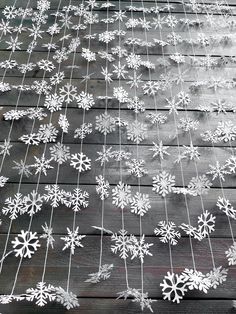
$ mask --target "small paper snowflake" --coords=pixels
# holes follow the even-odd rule
[[[76,295],[73,293],[69,291],[64,290],[62,287],[55,287],[54,292],[55,290],[55,301],[62,305],[68,310],[75,308],[79,306],[79,303]]]
[[[119,234],[115,233],[111,236],[111,241],[115,241],[115,244],[111,246],[111,251],[116,254],[119,252],[120,253],[119,255],[122,259],[126,259],[129,255],[130,251],[130,247],[132,246],[133,242],[133,235],[127,235],[127,231],[123,229],[119,231]]]
[[[228,264],[231,266],[232,265],[236,265],[236,242],[234,242],[227,251],[225,251],[226,256],[228,260]]]
[[[95,178],[97,183],[96,187],[96,191],[99,196],[100,196],[101,200],[102,200],[106,199],[109,195],[109,191],[110,187],[109,182],[106,180],[105,180],[104,176],[100,175],[99,176],[95,176],[97,177]]]
[[[212,270],[207,274],[206,275],[210,281],[211,285],[211,287],[215,289],[221,284],[225,281],[226,281],[228,270],[229,269],[223,268],[221,267],[223,266],[218,266],[220,267],[215,268]]]
[[[55,299],[54,287],[51,285],[46,285],[46,283],[44,282],[38,282],[36,286],[36,288],[30,288],[26,290],[26,300],[31,302],[35,300],[36,300],[36,305],[40,306],[41,307],[46,305],[48,301],[54,301]]]
[[[157,143],[153,142],[153,147],[148,150],[154,151],[153,152],[153,158],[157,156],[162,160],[163,160],[165,155],[171,155],[167,152],[167,148],[168,150],[169,146],[164,146],[162,141],[160,141],[159,144],[155,144]]]
[[[9,218],[12,220],[16,219],[19,215],[21,215],[25,213],[25,209],[23,201],[23,198],[21,193],[17,193],[12,197],[10,197],[5,200],[5,205],[2,210],[2,213],[5,215],[9,215]]]
[[[147,129],[146,125],[138,121],[135,121],[127,125],[127,139],[132,141],[136,143],[137,144],[141,143],[146,137],[147,135]]]
[[[25,210],[30,216],[32,216],[36,213],[40,211],[41,211],[43,203],[44,198],[38,193],[34,190],[32,192],[23,198],[23,202]]]
[[[87,191],[83,191],[79,188],[75,188],[73,191],[73,193],[68,193],[69,199],[68,206],[73,208],[71,209],[76,212],[81,210],[82,206],[84,208],[88,207],[89,202],[88,201],[89,195]]]
[[[187,286],[189,290],[193,290],[196,289],[205,293],[207,293],[210,287],[211,287],[211,283],[208,277],[206,276],[201,272],[196,270],[190,269],[185,269],[182,273],[183,276]]]
[[[113,189],[112,190],[112,195],[113,199],[112,203],[118,207],[120,207],[122,210],[126,206],[131,202],[131,187],[128,185],[120,181],[117,186]]]
[[[161,221],[158,223],[158,227],[154,229],[154,231],[155,235],[160,236],[160,241],[164,243],[170,243],[171,245],[175,245],[178,243],[178,239],[180,239],[181,235],[179,231],[176,230],[176,226],[175,223],[169,221],[169,222],[164,221]]]
[[[49,148],[52,160],[54,160],[59,164],[65,163],[69,158],[70,160],[70,147],[58,142],[58,143]]]
[[[115,131],[115,119],[108,114],[106,113],[96,116],[96,124],[95,129],[97,130],[104,135],[108,134],[114,131]]]
[[[215,226],[215,221],[216,217],[211,214],[206,210],[203,214],[198,217],[198,229],[202,236],[205,237],[209,235],[209,234],[215,230],[214,228]]]
[[[110,276],[113,269],[113,264],[105,264],[100,267],[98,272],[94,273],[92,273],[87,276],[91,277],[84,281],[86,282],[93,283],[97,283],[101,281],[102,280],[107,280]]]
[[[173,302],[180,303],[180,300],[183,299],[183,295],[184,296],[186,291],[187,291],[185,280],[183,275],[174,274],[174,273],[167,272],[167,274],[164,278],[163,283],[159,284],[162,288],[163,298]]]
[[[209,165],[210,169],[207,173],[207,174],[211,174],[212,176],[212,180],[215,180],[217,177],[223,181],[225,181],[225,175],[228,174],[229,174],[229,172],[226,168],[226,165],[222,165],[222,167],[219,162],[220,161],[216,161],[216,165]]]
[[[129,167],[128,172],[139,178],[140,178],[149,172],[146,170],[148,169],[144,168],[145,161],[143,160],[131,159],[131,160],[126,162],[126,165]]]
[[[217,204],[216,204],[218,208],[224,212],[227,216],[232,218],[236,220],[236,211],[233,207],[229,200],[224,197],[218,197],[218,199]]]
[[[173,176],[169,174],[165,171],[161,171],[157,176],[153,177],[153,188],[152,190],[164,197],[168,194],[173,191],[173,188],[175,184],[175,176]]]
[[[137,257],[141,260],[141,263],[144,263],[144,259],[145,255],[153,256],[152,255],[152,254],[149,250],[150,247],[153,246],[153,243],[146,243],[145,240],[145,235],[143,234],[140,238],[134,237],[132,237],[132,244],[130,247],[131,255],[131,259],[133,259]]]
[[[68,235],[64,237],[61,237],[61,238],[65,243],[65,244],[62,250],[64,251],[64,250],[69,248],[71,252],[72,255],[74,255],[76,246],[77,247],[84,247],[81,241],[85,236],[86,235],[80,235],[78,234],[79,230],[79,227],[75,227],[77,228],[73,231],[71,231],[68,227],[67,230]]]
[[[73,154],[71,156],[71,160],[70,165],[74,168],[80,172],[83,172],[91,169],[91,159],[89,159],[82,151],[81,153]]]

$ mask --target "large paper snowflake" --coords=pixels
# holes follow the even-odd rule
[[[33,233],[30,231],[25,231],[21,230],[21,233],[16,236],[18,237],[15,237],[15,240],[12,240],[13,247],[15,254],[16,257],[20,256],[25,258],[26,257],[31,258],[32,256],[37,250],[40,246],[38,238],[37,233]]]
[[[111,251],[116,254],[117,253],[119,253],[119,255],[122,259],[126,259],[129,255],[131,247],[133,244],[133,240],[134,236],[132,235],[128,235],[126,230],[123,229],[119,231],[119,234],[115,233],[111,236],[111,241],[114,241],[115,243],[115,244],[111,246]]]
[[[38,282],[36,286],[36,288],[30,288],[26,290],[26,300],[31,302],[35,300],[37,305],[41,307],[44,306],[49,302],[54,301],[56,296],[54,290],[55,288],[51,285],[46,285],[46,283],[44,282]]]
[[[80,172],[83,172],[91,169],[91,159],[89,159],[82,151],[81,153],[73,154],[71,156],[71,160],[70,165],[74,168]]]
[[[131,198],[131,212],[141,216],[145,216],[143,215],[148,212],[148,211],[151,207],[150,203],[149,196],[148,194],[143,194],[139,192],[136,192],[135,196]]]
[[[88,201],[89,195],[87,191],[83,191],[79,188],[75,188],[72,193],[68,193],[69,199],[69,204],[68,204],[72,209],[72,210],[76,212],[81,210],[81,208],[85,208],[88,207],[89,202]]]

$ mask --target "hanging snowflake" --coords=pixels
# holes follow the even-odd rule
[[[69,198],[69,202],[68,206],[73,208],[71,209],[76,212],[81,210],[82,206],[84,208],[88,207],[89,203],[88,200],[89,196],[88,192],[84,191],[83,191],[79,188],[77,188],[73,190],[73,193],[68,193]]]
[[[218,197],[218,199],[217,204],[216,204],[218,208],[224,212],[227,216],[232,218],[236,220],[236,211],[233,207],[229,200],[224,197]]]
[[[136,143],[137,144],[141,143],[147,136],[147,129],[146,125],[140,122],[136,121],[133,122],[127,125],[127,139],[132,141]]]
[[[139,160],[135,159],[131,159],[131,160],[126,162],[126,165],[129,167],[128,172],[139,178],[140,178],[149,172],[146,170],[148,169],[144,168],[145,161],[143,159]]]
[[[183,299],[183,295],[184,296],[187,289],[184,277],[183,275],[174,274],[174,273],[167,272],[167,274],[164,278],[163,283],[160,284],[161,288],[162,286],[162,292],[164,297],[164,301],[166,299],[173,302],[180,303],[180,300]]]
[[[109,182],[106,180],[105,180],[104,176],[100,175],[99,176],[95,176],[97,177],[95,178],[97,183],[96,190],[97,194],[100,196],[101,200],[102,200],[106,199],[109,195],[109,191],[110,187]]]
[[[76,295],[69,291],[64,290],[62,287],[55,287],[54,292],[55,290],[55,301],[62,305],[68,310],[75,308],[79,306],[79,303]]]
[[[181,236],[180,232],[176,230],[176,226],[175,223],[169,221],[169,222],[164,221],[160,221],[158,224],[158,227],[154,229],[154,232],[156,236],[160,236],[160,241],[164,243],[169,243],[172,245],[176,245],[178,242],[178,238],[179,240]]]
[[[65,243],[65,244],[62,250],[64,251],[64,250],[69,248],[71,252],[72,255],[74,255],[76,246],[77,247],[84,247],[81,241],[85,236],[86,235],[80,235],[78,234],[79,230],[79,227],[76,227],[74,231],[71,231],[67,226],[67,231],[68,235],[64,237],[61,237],[61,238]]]
[[[42,246],[39,243],[38,237],[36,232],[34,233],[30,232],[32,231],[27,231],[21,230],[21,233],[16,236],[14,241],[13,239],[11,242],[13,244],[13,248],[15,253],[15,256],[18,257],[18,256],[26,258],[26,257],[31,258],[32,256],[38,248],[38,247]]]
[[[143,194],[139,192],[136,192],[135,196],[131,198],[131,212],[138,215],[143,216],[144,216],[144,214],[148,212],[148,211],[151,207],[150,203],[149,196],[148,194]]]
[[[232,265],[236,265],[236,242],[234,242],[233,245],[230,246],[230,247],[225,253],[228,260],[228,262],[230,266]]]
[[[74,168],[80,172],[83,172],[91,169],[91,159],[89,159],[82,151],[81,153],[73,154],[71,156],[71,161],[70,165]]]
[[[115,244],[111,246],[111,251],[116,254],[119,252],[120,253],[119,255],[122,259],[126,259],[129,255],[131,246],[133,245],[133,240],[134,236],[132,235],[127,235],[127,231],[123,229],[119,231],[119,234],[115,233],[111,236],[111,241],[115,241]]]
[[[110,278],[111,272],[113,269],[113,264],[105,264],[100,267],[98,272],[94,273],[92,273],[88,275],[90,277],[84,282],[94,283],[98,283],[102,280],[108,280],[106,279]]]
[[[210,281],[211,285],[211,287],[215,289],[221,284],[225,281],[226,281],[228,270],[229,269],[223,268],[221,267],[223,266],[218,266],[220,267],[215,268],[212,270],[207,274],[206,275]]]
[[[66,161],[70,159],[70,147],[58,142],[58,143],[49,148],[52,160],[56,161],[59,164],[65,163]]]
[[[193,290],[196,289],[205,293],[207,293],[210,287],[211,287],[211,283],[208,277],[203,274],[202,272],[195,270],[186,268],[182,273],[184,280],[186,283],[186,288],[187,286],[189,290]]]
[[[113,189],[112,190],[112,195],[113,199],[112,203],[118,207],[120,207],[122,210],[126,206],[131,202],[131,187],[128,185],[120,181],[117,186]]]
[[[26,300],[31,302],[35,300],[37,305],[41,307],[46,305],[48,301],[50,302],[55,300],[56,295],[55,297],[54,287],[51,285],[46,285],[46,283],[44,282],[38,282],[36,286],[36,288],[30,288],[26,290]]]
[[[173,188],[175,184],[175,176],[172,176],[165,171],[161,171],[157,176],[153,177],[153,188],[152,190],[164,197],[168,194],[173,191]]]

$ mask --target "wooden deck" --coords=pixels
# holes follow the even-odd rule
[[[89,274],[98,271],[101,233],[90,226],[101,224],[101,203],[95,191],[95,176],[101,174],[103,168],[95,160],[104,143],[104,136],[95,130],[83,141],[83,152],[92,159],[92,169],[80,176],[80,187],[90,193],[89,206],[77,214],[76,222],[80,227],[80,233],[88,236],[83,241],[84,246],[72,258],[70,290],[78,295],[80,308],[68,311],[58,304],[51,303],[42,308],[25,301],[0,305],[0,313],[5,314],[73,314],[128,314],[141,313],[139,306],[130,300],[116,299],[118,292],[126,289],[124,262],[110,251],[110,236],[103,234],[103,263],[114,264],[114,269],[109,279],[97,284],[90,284],[85,282]],[[215,289],[210,289],[207,294],[197,291],[187,293],[179,305],[163,300],[160,284],[166,274],[170,270],[168,245],[161,243],[153,231],[159,221],[165,219],[163,198],[152,192],[152,178],[161,169],[160,163],[153,159],[149,149],[157,138],[156,128],[148,127],[147,137],[139,146],[140,158],[145,159],[148,174],[141,178],[142,193],[150,193],[151,208],[142,220],[142,230],[148,241],[154,243],[152,248],[153,256],[145,257],[144,270],[144,286],[150,298],[158,301],[152,304],[154,313],[163,314],[217,314],[236,313],[232,306],[232,300],[236,299],[236,266],[230,266],[227,281]],[[196,110],[200,104],[208,104],[221,99],[234,103],[236,95],[236,88],[212,90],[203,88],[198,94],[191,94],[191,103],[187,109],[188,117],[199,120],[199,127],[192,135],[193,144],[199,147],[200,159],[197,163],[199,174],[207,173],[210,164],[214,164],[216,159],[223,163],[230,156],[231,150],[235,150],[235,142],[230,146],[229,142],[219,143],[212,145],[203,141],[200,134],[209,129],[215,130],[219,121],[230,120],[235,123],[235,114],[231,110],[226,115],[211,113],[208,120],[207,113]],[[69,256],[68,251],[62,251],[63,244],[60,239],[66,232],[66,226],[71,227],[73,223],[73,211],[61,205],[54,211],[53,226],[55,238],[54,250],[49,250],[45,277],[45,281],[61,287],[66,286],[68,272]],[[214,180],[209,193],[203,196],[204,208],[216,216],[216,227],[210,237],[216,266],[228,267],[225,251],[233,244],[228,219],[215,205],[222,188],[219,180]],[[18,138],[22,135],[31,132],[32,120],[25,118],[15,121],[11,136],[12,148],[10,157],[6,158],[2,173],[10,179],[0,193],[0,204],[2,209],[5,198],[16,193],[19,185],[19,176],[13,168],[13,161],[24,159],[26,147]],[[168,158],[163,161],[163,168],[176,177],[176,186],[183,187],[180,165],[175,163],[180,146],[190,144],[189,135],[179,134],[179,142],[172,136],[175,125],[173,115],[169,115],[167,123],[160,128],[160,138],[164,144],[170,146]],[[190,65],[191,48],[180,44],[177,51],[186,55],[186,64],[180,65],[181,71],[187,70],[183,90],[188,92],[192,81],[199,80],[209,80],[213,76],[235,80],[236,63],[208,70]],[[46,243],[40,240],[41,246],[31,259],[24,259],[19,271],[15,292],[21,294],[41,280],[46,248]],[[96,116],[104,113],[105,101],[95,98],[104,94],[105,84],[100,68],[106,64],[100,60],[90,64],[89,72],[93,74],[88,82],[88,92],[92,93],[96,101],[95,106],[86,113],[86,122],[94,122]],[[180,272],[186,267],[192,268],[192,261],[189,238],[182,234],[181,240],[172,250],[173,266],[176,273]],[[0,145],[7,138],[11,123],[3,118],[3,113],[15,108],[18,92],[14,89],[0,96],[0,104],[3,108],[0,112]],[[78,152],[79,141],[73,137],[74,131],[82,122],[82,114],[78,112],[77,104],[73,102],[68,106],[67,116],[71,125],[69,132],[65,134],[63,143],[70,147],[72,153]],[[185,200],[182,195],[170,194],[166,197],[169,219],[178,225],[187,221]],[[205,273],[212,269],[212,263],[208,239],[200,241],[193,240],[193,248],[197,270]],[[19,260],[13,256],[9,256],[4,263],[0,279],[0,294],[9,294],[15,278]],[[81,47],[87,47],[86,41],[81,36],[81,44],[76,54],[75,64],[79,66],[73,70],[72,84],[76,85],[79,92],[84,90],[85,84],[83,77],[86,73],[87,62],[81,56]],[[121,213],[112,203],[112,198],[105,200],[104,227],[115,232],[121,229]],[[57,183],[67,191],[73,190],[77,182],[77,172],[67,164],[62,164]],[[42,225],[50,220],[51,208],[45,203],[44,209],[33,218],[31,228],[35,232],[42,234]],[[130,286],[140,288],[140,262],[135,260],[127,262]],[[38,95],[31,92],[22,92],[18,109],[37,106],[43,107],[43,96],[38,104]],[[206,48],[209,53],[218,60],[222,55],[235,57],[236,41],[229,45]],[[140,235],[139,217],[133,215],[129,209],[124,209],[125,227],[131,234]],[[13,222],[8,243],[22,230],[28,229],[30,219],[28,215],[22,215]],[[112,162],[106,164],[106,178],[112,187],[119,183],[120,176],[118,164]],[[232,204],[236,203],[236,185],[235,176],[228,176],[223,185],[225,195],[231,200]],[[188,202],[192,224],[197,223],[197,218],[203,211],[198,197],[189,197]],[[50,41],[50,35],[45,34],[30,57],[33,63],[47,57],[47,51],[41,44]],[[28,55],[25,51],[30,41],[29,37],[24,33],[18,38],[23,42],[21,51],[14,52],[14,59],[20,63],[26,63]],[[23,176],[20,192],[24,195],[36,188],[38,176]],[[45,185],[55,183],[57,166],[39,179],[39,192],[43,193]],[[2,215],[2,224],[0,228],[0,252],[3,252],[10,222],[7,216]],[[195,163],[183,160],[184,180],[187,184],[196,174]],[[14,85],[21,84],[22,74],[16,69],[8,70],[4,81]],[[33,155],[40,156],[44,149],[44,143],[30,148],[26,164],[34,163]],[[168,114],[165,99],[171,96],[167,91],[157,97],[158,112]],[[119,134],[118,130],[107,135],[106,145],[115,149],[119,147]],[[129,175],[124,164],[123,169],[123,180],[132,186],[132,192],[138,191],[137,178]],[[127,140],[126,133],[121,133],[122,146],[135,157],[137,145]],[[43,76],[42,69],[26,73],[24,84],[31,84]],[[156,112],[152,98],[147,97],[145,101],[146,113],[139,115],[139,121],[145,122],[147,113]],[[172,14],[180,18],[185,16],[182,4],[178,1],[169,1],[174,7]],[[71,57],[60,65],[66,76],[64,83],[69,82],[72,61]],[[122,117],[130,123],[134,120],[135,114],[123,104],[120,111]],[[149,48],[150,61],[158,66],[158,59],[162,57],[161,49]],[[117,116],[119,108],[118,102],[113,99],[108,101],[108,110],[110,115]],[[9,58],[9,52],[4,41],[0,41],[0,50],[1,61]],[[232,16],[236,15],[236,0],[227,0]],[[165,69],[158,67],[158,71],[152,72],[152,80],[159,80]],[[14,0],[0,0],[0,18],[4,7],[11,4]],[[174,46],[165,47],[165,58],[176,52]],[[108,95],[112,95],[113,87],[118,86],[119,81],[114,78],[112,84],[108,86]],[[97,41],[91,41],[91,50],[98,52],[101,48]],[[204,49],[195,47],[196,59],[205,55]],[[162,30],[163,40],[167,39],[170,29],[164,26]],[[104,24],[99,23],[93,31],[98,33],[104,31]],[[146,60],[146,47],[135,50]],[[135,30],[135,36],[144,39],[144,30]],[[156,36],[156,31],[152,28],[148,33],[149,41]],[[51,10],[55,11],[59,0],[51,0]],[[51,122],[56,125],[60,112],[55,112]],[[176,32],[187,38],[189,33],[179,28]],[[106,18],[106,11],[97,9],[100,18]],[[152,7],[156,1],[144,1],[145,7]],[[186,117],[186,110],[180,110],[177,118]],[[17,7],[25,6],[26,0],[17,0]],[[196,19],[195,14],[187,10],[187,18]],[[129,5],[130,1],[121,1],[122,10]],[[193,28],[191,32],[192,38],[196,38],[198,31]],[[148,71],[143,73],[142,80],[149,80]],[[36,8],[36,0],[30,0],[30,6]],[[172,72],[178,74],[178,66],[172,66]],[[117,22],[109,26],[114,30],[118,28]],[[205,14],[199,14],[199,19],[206,20]],[[215,31],[209,28],[205,32],[210,35]],[[118,1],[112,0],[116,6],[111,11],[117,10]],[[158,1],[159,6],[166,4],[166,0]],[[206,4],[216,2],[213,0],[203,0]],[[82,1],[71,0],[72,4],[76,5]],[[141,5],[141,1],[133,1],[133,5]],[[131,31],[127,31],[125,38],[131,37]],[[35,121],[36,130],[42,121]],[[236,233],[235,221],[232,222],[233,231]],[[143,93],[140,88],[137,93],[141,98]],[[179,87],[174,87],[173,94],[179,91]],[[62,0],[61,8],[69,2]],[[50,115],[42,122],[47,124]],[[223,29],[218,32],[223,34],[227,31]],[[0,68],[0,77],[5,71]],[[48,144],[47,154],[52,144]],[[138,11],[135,16],[142,17]],[[150,313],[145,309],[142,313]]]

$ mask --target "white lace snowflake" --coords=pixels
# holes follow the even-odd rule
[[[40,158],[39,158],[35,156],[34,155],[35,162],[36,160],[35,164],[32,165],[32,167],[36,168],[35,170],[35,174],[42,173],[46,176],[49,169],[53,169],[53,166],[50,165],[50,163],[52,160],[52,158],[48,159],[47,160],[43,154]]]
[[[43,143],[54,142],[56,141],[56,138],[58,134],[58,130],[51,124],[53,123],[48,123],[50,124],[46,124],[40,125],[38,132],[38,135],[40,139]]]
[[[228,159],[227,159],[225,164],[226,168],[228,168],[229,173],[235,173],[236,171],[236,156],[232,156]]]
[[[84,247],[81,241],[85,236],[86,235],[80,235],[78,234],[79,230],[79,227],[76,227],[74,231],[70,230],[67,226],[67,231],[68,235],[64,237],[61,237],[61,238],[65,243],[65,244],[62,250],[64,251],[64,250],[69,248],[71,252],[72,255],[74,255],[76,246],[77,247]]]
[[[32,231],[27,231],[21,230],[21,233],[17,235],[14,240],[11,241],[12,245],[13,243],[13,247],[15,254],[15,256],[18,257],[18,256],[26,258],[26,257],[31,258],[32,256],[38,248],[38,247],[42,246],[39,243],[38,237],[36,232],[34,233],[30,232]]]
[[[23,198],[24,209],[26,213],[32,216],[40,211],[41,211],[43,203],[44,198],[39,193],[34,190],[32,192]]]
[[[145,161],[141,159],[142,160],[132,159],[131,160],[126,162],[126,165],[129,167],[128,170],[129,173],[132,174],[137,177],[140,178],[149,172],[147,170],[144,166],[145,165]]]
[[[131,187],[128,185],[120,181],[117,186],[113,189],[112,190],[112,195],[113,199],[112,203],[118,207],[120,207],[122,210],[126,206],[131,202]]]
[[[78,307],[79,307],[79,303],[76,295],[70,291],[67,291],[63,289],[63,288],[59,286],[60,287],[55,287],[55,301],[60,304],[61,304],[68,310]]]
[[[236,265],[236,242],[234,242],[227,251],[225,251],[226,256],[228,260],[228,264],[231,266],[232,265]]]
[[[211,214],[206,210],[205,212],[198,217],[198,229],[202,236],[205,237],[207,236],[215,230],[214,228],[215,226],[215,221],[216,217]]]
[[[58,143],[49,148],[52,160],[56,161],[59,164],[65,163],[66,161],[70,159],[70,147],[58,142]]]
[[[222,165],[222,167],[219,162],[220,161],[216,161],[216,164],[214,165],[209,165],[210,170],[206,173],[212,175],[212,180],[215,180],[217,177],[223,181],[225,181],[225,175],[228,174],[229,174],[229,172],[226,168],[226,165]]]
[[[45,225],[44,226],[42,225],[43,232],[41,236],[39,237],[46,240],[48,248],[50,245],[52,249],[54,248],[54,244],[55,240],[53,236],[53,231],[52,227],[49,227],[45,221]]]
[[[59,95],[55,94],[49,94],[51,95],[46,95],[45,102],[44,101],[44,106],[51,112],[53,112],[58,111],[62,109],[62,105],[63,101],[61,97]]]
[[[165,155],[170,155],[167,151],[169,147],[170,146],[164,146],[162,141],[160,141],[159,144],[155,144],[157,143],[153,142],[153,147],[148,150],[154,151],[153,152],[153,158],[157,156],[162,160],[163,160]]]
[[[109,182],[106,180],[105,180],[104,176],[100,175],[95,177],[97,183],[96,187],[96,191],[98,195],[99,195],[101,200],[102,200],[106,199],[109,195],[109,191],[110,187]]]
[[[221,284],[225,281],[226,281],[228,270],[229,269],[223,268],[221,267],[223,266],[218,266],[220,267],[215,268],[207,274],[206,275],[210,281],[211,285],[211,287],[215,289]]]
[[[75,129],[74,134],[74,138],[84,139],[87,135],[92,133],[92,124],[90,123],[83,123],[80,128]]]
[[[131,198],[131,212],[138,215],[143,216],[144,216],[144,214],[148,212],[148,211],[151,207],[150,203],[149,196],[148,194],[144,194],[139,192],[136,192],[135,196]]]
[[[114,131],[115,131],[116,126],[115,125],[115,119],[108,114],[109,113],[105,113],[98,116],[96,116],[96,122],[95,129],[97,130],[104,135],[108,134]]]
[[[191,195],[195,195],[194,196],[207,194],[209,190],[212,185],[212,184],[205,175],[200,175],[202,176],[193,177],[190,181],[188,185],[188,189],[191,193]]]
[[[127,235],[127,231],[123,229],[121,229],[118,234],[116,233],[114,233],[111,237],[111,241],[115,241],[115,244],[111,246],[111,251],[116,254],[119,253],[119,255],[122,259],[126,259],[129,255],[131,246],[132,246],[133,242],[133,235]]]
[[[60,95],[60,96],[63,100],[64,101],[69,104],[74,100],[76,99],[77,93],[77,87],[74,86],[68,83],[59,89]]]
[[[69,197],[69,202],[68,206],[73,208],[71,209],[76,212],[81,210],[81,208],[85,208],[88,207],[89,203],[88,201],[89,195],[90,194],[86,191],[83,191],[79,188],[75,188],[73,191],[73,193],[68,193]]]
[[[89,110],[95,103],[94,99],[93,98],[92,94],[87,93],[86,94],[83,90],[77,97],[76,99],[78,107],[79,108],[81,108],[85,110]]]
[[[217,204],[216,204],[218,208],[224,212],[227,216],[232,218],[236,220],[236,211],[233,207],[229,200],[224,197],[218,197],[218,199]]]
[[[193,290],[196,289],[205,293],[207,293],[210,287],[211,287],[211,283],[208,277],[203,274],[202,272],[195,270],[186,268],[182,273],[183,276],[187,286],[189,290]]]
[[[167,274],[164,278],[163,283],[159,284],[162,288],[163,298],[173,302],[180,303],[180,300],[183,299],[183,295],[184,297],[186,290],[187,292],[186,284],[183,275],[174,274],[174,273],[167,272]]]
[[[97,283],[101,281],[102,280],[107,280],[110,276],[113,269],[113,264],[103,264],[105,265],[101,265],[98,272],[94,273],[88,274],[89,278],[84,282],[94,283]]]
[[[36,300],[36,305],[40,306],[41,307],[46,305],[49,300],[50,302],[55,300],[55,295],[54,290],[55,288],[51,285],[46,285],[46,283],[44,282],[39,282],[36,284],[36,288],[30,288],[26,290],[26,300],[31,302],[35,300]]]
[[[138,121],[135,121],[127,125],[127,139],[132,141],[136,143],[137,144],[141,143],[147,136],[147,127],[145,124]]]
[[[45,191],[47,191],[47,193],[43,195],[44,199],[48,202],[50,201],[50,205],[55,208],[59,206],[60,202],[62,204],[66,204],[64,205],[69,206],[68,195],[64,190],[59,188],[59,185],[55,184],[53,185],[46,185],[45,187]]]
[[[142,263],[144,263],[144,259],[145,255],[153,256],[152,255],[152,254],[149,250],[150,247],[153,246],[153,243],[146,243],[145,240],[145,235],[143,234],[140,238],[132,236],[132,244],[130,248],[131,254],[131,259],[133,259],[137,257],[141,260]]]
[[[173,191],[173,188],[175,184],[175,176],[173,176],[169,174],[165,171],[161,171],[157,176],[153,177],[153,188],[152,190],[164,197],[168,194]]]
[[[25,211],[22,194],[21,193],[17,193],[12,197],[8,197],[5,201],[5,205],[2,210],[2,213],[5,215],[9,215],[9,218],[12,220],[16,219],[20,215],[24,214],[25,212]]]
[[[160,241],[164,243],[170,243],[171,245],[175,245],[178,243],[178,239],[180,239],[181,235],[179,231],[177,229],[176,231],[176,226],[174,222],[169,221],[169,222],[164,221],[160,221],[158,224],[158,227],[154,229],[154,232],[156,236],[160,236]]]
[[[83,172],[91,169],[91,159],[90,159],[82,152],[80,153],[72,154],[71,156],[71,160],[70,165],[74,168],[80,172]]]
[[[59,115],[58,124],[64,133],[68,133],[68,130],[70,125],[66,115],[65,114],[61,114]]]

